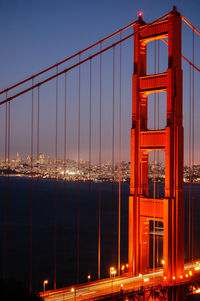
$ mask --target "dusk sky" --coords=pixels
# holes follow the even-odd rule
[[[176,5],[181,14],[185,16],[196,28],[200,30],[200,0],[181,0],[177,1],[165,0],[142,0],[138,1],[128,0],[46,0],[0,0],[0,33],[1,39],[0,62],[0,89],[2,90],[15,83],[24,79],[94,43],[136,20],[139,11],[143,11],[143,18],[146,22],[150,22],[166,14]],[[11,143],[11,153],[14,157],[17,151],[24,152],[17,144],[23,145],[23,137],[28,136],[26,144],[30,144],[30,131],[26,133],[27,125],[24,120],[28,123],[30,119],[30,103],[31,95],[29,95],[29,105],[21,103],[22,109],[18,113],[15,103],[11,109]],[[124,78],[122,97],[127,98],[127,103],[123,107],[124,129],[130,125],[131,107],[131,76],[128,81]],[[192,32],[188,30],[183,38],[183,53],[188,59],[192,60]],[[41,146],[41,151],[48,152],[53,155],[55,144],[44,140],[48,137],[47,130],[54,131],[54,126],[50,127],[46,122],[41,130],[41,140],[52,145],[50,152]],[[124,159],[128,160],[129,152],[129,141],[130,129],[124,135],[126,141],[123,145]],[[200,67],[200,59],[197,55],[200,47],[200,38],[195,34],[195,64]],[[199,96],[199,89],[200,75],[195,71],[195,96]],[[198,135],[195,133],[196,146],[195,161],[200,162]],[[123,68],[128,70],[131,75],[132,64],[126,57],[123,61]],[[183,61],[183,68],[186,72],[184,78],[184,87],[188,86],[188,73],[189,67]],[[87,127],[88,118],[83,111],[81,128]],[[110,153],[110,138],[102,144],[107,146],[107,153]],[[47,113],[45,106],[43,120],[51,118],[51,113]],[[106,73],[105,78],[112,76],[112,58],[110,53],[110,59],[111,74]],[[185,97],[184,102],[184,114],[188,113],[187,100]],[[87,69],[84,75],[84,66],[81,75],[83,88],[85,74],[89,74]],[[109,97],[112,98],[112,88],[107,87]],[[60,148],[62,150],[62,134],[59,134]],[[196,117],[199,111],[199,106],[197,102],[195,109]],[[83,93],[82,99],[88,98],[88,91]],[[105,124],[111,129],[108,115]],[[1,142],[0,156],[3,156],[3,147]],[[93,145],[94,150],[97,149],[98,140]],[[119,55],[119,49],[116,49],[116,61]],[[63,106],[59,105],[60,114],[62,114]],[[87,153],[86,147],[82,146],[83,153]],[[71,98],[77,97],[70,90]],[[63,88],[62,78],[59,89]],[[2,140],[4,135],[1,130],[0,136]],[[28,148],[23,154],[30,153]],[[119,66],[116,62],[116,73]],[[63,98],[63,92],[60,92],[60,97]],[[94,140],[98,139],[93,132]],[[3,113],[1,112],[1,120],[3,120]],[[102,107],[105,112],[107,107]],[[186,146],[185,154],[188,155]],[[118,79],[116,75],[116,87]],[[188,94],[187,88],[184,94]],[[47,93],[51,93],[49,88]],[[51,136],[48,141],[52,141]]]

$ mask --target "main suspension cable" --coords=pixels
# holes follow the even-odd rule
[[[44,80],[36,84],[32,87],[30,87],[14,95],[7,98],[0,102],[0,106],[1,105],[12,100],[25,93],[37,87],[42,85],[51,80],[77,67],[82,64],[99,55],[100,55],[105,52],[121,43],[122,43],[135,35],[143,30],[143,28],[140,29],[122,39],[103,49],[100,46],[101,50],[96,53],[77,63],[63,70],[52,76],[51,76]],[[168,17],[173,11],[169,13],[168,13],[162,17],[148,24],[145,28],[145,29],[149,28],[160,21]],[[5,89],[4,92],[6,91]]]

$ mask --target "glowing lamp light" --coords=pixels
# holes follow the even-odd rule
[[[190,275],[186,274],[185,277],[188,278],[188,276]]]
[[[139,274],[139,277],[142,277],[142,274]]]
[[[121,285],[121,290],[123,288],[123,284],[121,283],[120,287]]]
[[[88,275],[88,280],[92,279],[91,278],[91,275]]]
[[[142,18],[142,14],[143,15],[141,10],[138,14],[138,17],[141,18]]]
[[[180,275],[180,279],[183,279],[183,277],[184,276]]]
[[[171,278],[174,280],[177,278],[174,276]]]
[[[124,264],[123,266],[122,264],[121,270],[123,271],[125,268]]]
[[[44,284],[48,284],[48,280],[44,280]]]
[[[190,269],[189,274],[191,277],[192,275],[192,271]]]
[[[72,287],[71,292],[74,292],[76,290],[73,288]]]
[[[144,278],[144,282],[148,282],[149,280],[149,278]]]
[[[196,293],[200,293],[200,289],[198,289],[197,288]]]
[[[168,277],[164,276],[164,280],[168,279],[166,278]]]
[[[165,264],[165,260],[163,260],[161,262],[163,266]]]
[[[200,270],[200,267],[195,267],[196,272],[198,270]]]
[[[126,265],[127,269],[129,266],[127,263]]]

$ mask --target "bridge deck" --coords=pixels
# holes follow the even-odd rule
[[[40,292],[40,296],[44,298],[45,301],[82,300],[97,300],[101,297],[102,299],[117,293],[122,293],[126,294],[132,290],[140,291],[142,288],[146,289],[149,287],[168,284],[163,278],[163,274],[162,269],[153,273],[149,273],[141,276],[131,277],[117,277],[114,279],[105,279],[100,281],[96,281],[78,286],[74,286],[74,292],[71,291],[72,287],[68,287],[50,291],[45,292],[45,294],[41,293]],[[183,275],[183,279],[174,280],[173,284],[175,285],[188,283],[194,281],[194,279],[200,278],[200,265],[199,261],[194,263],[188,264],[185,265],[185,275]],[[188,274],[191,270],[192,275]]]

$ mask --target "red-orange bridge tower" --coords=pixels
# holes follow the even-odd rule
[[[138,22],[134,27],[135,34],[134,39],[134,72],[132,82],[132,118],[131,141],[131,175],[129,205],[129,265],[131,274],[144,273],[149,266],[149,225],[150,221],[159,221],[163,222],[164,232],[163,244],[164,274],[170,282],[173,276],[178,277],[183,274],[184,264],[184,208],[183,185],[183,137],[182,114],[182,80],[181,57],[181,17],[175,8],[167,19],[147,26],[140,17]],[[153,150],[161,150],[165,152],[165,197],[162,199],[149,197],[148,178],[148,160],[149,152]],[[168,38],[168,67],[167,72],[160,74],[146,75],[147,43],[154,40]],[[167,99],[166,128],[162,130],[149,130],[147,127],[147,115],[148,95],[156,92],[166,91]]]

